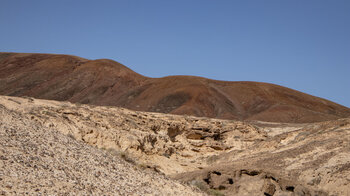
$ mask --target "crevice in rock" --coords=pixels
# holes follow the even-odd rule
[[[255,176],[260,174],[260,172],[255,170],[251,171],[245,170],[241,170],[241,174],[245,174],[251,176]]]
[[[296,187],[293,186],[286,186],[286,190],[289,191],[294,192],[294,188]]]
[[[221,185],[218,187],[218,190],[225,190],[227,188],[225,186]]]
[[[234,182],[232,178],[229,178],[228,180],[229,184],[233,184]]]
[[[222,138],[221,134],[214,134],[213,137],[214,140],[217,141],[222,140]]]
[[[202,179],[208,184],[210,184],[210,180],[211,179],[207,178]]]

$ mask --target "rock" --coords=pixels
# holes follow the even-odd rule
[[[134,186],[126,186],[123,193],[128,194],[140,183],[149,182],[154,189],[140,186],[142,191],[156,194],[165,192],[157,188],[165,186],[173,193],[180,191],[169,188],[168,181],[155,185],[152,181],[157,181],[158,177],[150,177],[141,171],[156,170],[170,178],[178,179],[185,182],[197,180],[206,184],[207,188],[228,195],[261,195],[265,194],[284,195],[302,194],[319,195],[345,195],[349,192],[350,160],[350,119],[346,118],[338,120],[304,124],[276,123],[256,121],[244,122],[155,113],[149,113],[114,107],[105,107],[44,100],[29,101],[23,98],[11,97],[0,97],[0,129],[5,136],[0,134],[0,186],[11,186],[14,191],[17,185],[26,186],[22,183],[6,183],[10,179],[23,179],[27,183],[45,184],[44,187],[34,187],[30,190],[35,192],[35,188],[40,188],[40,193],[50,190],[61,192],[65,190],[76,190],[73,186],[80,187],[89,195],[104,192],[91,184],[99,183],[107,186],[106,191],[124,189],[114,185],[115,179],[123,178],[122,182],[128,182],[131,174],[137,176],[140,171],[144,181],[136,181]],[[135,164],[131,167],[143,170],[135,172],[129,168],[117,175],[113,171],[121,167],[119,158],[128,164]],[[84,183],[72,178],[71,170],[76,175],[87,180],[90,184]],[[7,152],[15,141],[20,141],[16,145],[23,150]],[[14,168],[4,177],[3,172],[17,165],[22,165],[24,168]],[[46,188],[55,186],[56,180],[65,183],[59,188]],[[48,179],[43,181],[37,176],[49,175]],[[24,151],[31,151],[24,154],[16,154]],[[180,190],[188,190],[186,185]],[[24,176],[20,172],[28,172]],[[111,181],[105,178],[114,178]]]
[[[265,182],[262,188],[262,193],[263,191],[264,195],[269,196],[273,196],[276,190],[276,186],[272,183],[269,181],[265,181]]]

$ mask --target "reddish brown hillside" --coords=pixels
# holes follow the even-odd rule
[[[217,81],[199,77],[187,76],[173,76],[161,78],[149,78],[138,74],[123,65],[114,61],[105,59],[95,60],[89,60],[78,57],[65,55],[11,53],[0,53],[0,94],[14,96],[31,96],[37,98],[59,100],[64,100],[89,104],[120,106],[136,110],[159,112],[232,119],[258,120],[280,122],[311,122],[336,119],[350,116],[350,109],[330,101],[280,86],[266,83],[252,82],[235,82]]]

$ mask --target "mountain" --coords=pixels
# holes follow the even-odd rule
[[[259,82],[238,82],[220,81],[192,76],[172,76],[160,78],[151,78],[140,75],[120,63],[107,59],[89,60],[75,56],[46,54],[12,53],[0,53],[0,94],[12,96],[28,96],[36,98],[87,104],[124,107],[135,110],[144,111],[188,115],[225,119],[269,121],[274,122],[291,122],[304,123],[338,119],[350,116],[350,109],[327,100],[284,87],[272,84]]]

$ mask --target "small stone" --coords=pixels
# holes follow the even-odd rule
[[[262,192],[263,191],[265,195],[271,196],[274,195],[274,194],[276,190],[276,189],[275,185],[268,181],[266,181],[263,186],[262,188]]]

